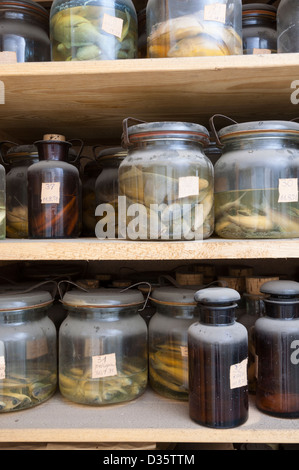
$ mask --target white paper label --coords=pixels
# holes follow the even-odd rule
[[[190,196],[197,196],[199,193],[199,177],[195,176],[188,176],[186,177],[180,177],[179,180],[179,193],[178,198],[182,198]]]
[[[60,182],[54,182],[50,183],[42,183],[41,194],[41,203],[44,204],[59,204],[60,200]]]
[[[224,4],[217,3],[209,5],[205,5],[204,10],[204,20],[220,22],[221,23],[225,23],[226,19],[226,5]]]
[[[279,203],[288,202],[298,202],[298,179],[296,178],[288,178],[286,179],[279,179],[279,196],[278,201]]]
[[[46,355],[48,352],[48,345],[46,336],[35,340],[27,341],[26,346],[26,358],[29,359],[33,359]]]
[[[5,379],[5,358],[4,356],[0,356],[0,379]]]
[[[188,347],[186,346],[180,346],[181,354],[182,357],[188,357]]]
[[[110,354],[100,355],[92,357],[92,378],[97,378],[108,377],[117,375],[116,360],[115,352]]]
[[[232,365],[230,368],[230,389],[238,388],[241,387],[246,386],[248,381],[247,378],[247,369],[248,357],[241,362],[237,364]]]
[[[258,54],[271,54],[271,50],[267,49],[263,49],[253,48],[253,54],[257,55]]]
[[[105,13],[104,12],[102,26],[102,30],[117,37],[121,38],[123,26],[123,19],[121,18],[115,17]]]

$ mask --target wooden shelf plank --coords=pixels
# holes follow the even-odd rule
[[[177,242],[166,241],[160,242],[142,241],[100,240],[92,238],[81,238],[76,240],[22,240],[8,239],[0,241],[0,260],[5,261],[48,260],[137,260],[205,260],[228,259],[276,259],[299,258],[299,239],[285,240],[238,240],[210,239],[201,241]]]
[[[298,109],[291,101],[291,83],[298,78],[298,62],[299,54],[265,54],[267,55],[155,59],[143,59],[111,61],[59,62],[5,64],[1,66],[0,78],[5,88],[5,104],[0,105],[0,124],[1,132],[19,142],[30,143],[40,138],[44,133],[57,132],[65,135],[69,138],[82,138],[86,144],[115,142],[119,144],[122,131],[122,120],[129,116],[151,121],[156,120],[181,120],[197,122],[207,126],[209,117],[215,113],[225,114],[239,121],[262,119],[285,119],[297,117]]]
[[[144,395],[131,402],[103,407],[92,407],[74,404],[66,400],[58,393],[46,402],[31,409],[1,415],[0,442],[172,442],[205,442],[240,443],[244,442],[261,443],[299,443],[299,429],[297,420],[289,420],[271,417],[259,412],[254,405],[254,398],[251,396],[248,422],[237,428],[222,430],[204,427],[192,421],[189,417],[188,403],[171,400],[161,397],[148,389]]]

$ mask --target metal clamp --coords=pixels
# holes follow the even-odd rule
[[[220,117],[228,120],[235,124],[238,124],[238,122],[227,116],[220,114],[214,114],[209,120],[210,127],[215,137],[217,145],[221,148],[225,147],[224,146],[221,142],[219,138],[218,133],[215,127],[214,120],[215,117]]]

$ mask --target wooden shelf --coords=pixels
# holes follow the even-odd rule
[[[131,402],[103,407],[92,407],[75,404],[66,400],[58,393],[46,402],[34,408],[5,414],[1,414],[0,442],[149,442],[203,442],[240,443],[244,442],[261,443],[299,443],[299,429],[297,420],[275,418],[259,412],[256,408],[254,402],[254,397],[250,397],[250,404],[249,417],[246,423],[239,427],[226,430],[203,427],[192,421],[189,417],[188,403],[171,400],[161,397],[148,389],[144,395]]]
[[[162,241],[142,241],[100,240],[93,238],[82,238],[74,240],[22,240],[8,239],[0,241],[0,260],[5,261],[48,260],[97,260],[101,261],[110,260],[154,260],[206,260],[229,259],[276,259],[299,258],[299,239],[285,240],[242,240],[210,239],[199,241],[180,242]]]
[[[69,139],[82,138],[86,144],[119,144],[122,132],[122,120],[130,116],[148,121],[161,120],[183,120],[208,125],[208,119],[215,113],[225,114],[239,121],[262,119],[290,119],[298,116],[298,106],[291,104],[291,83],[298,78],[299,54],[289,54],[161,59],[144,59],[109,61],[67,62],[23,63],[2,65],[0,77],[5,89],[5,104],[0,105],[0,120],[1,138],[8,138],[19,143],[30,143],[41,138],[44,133],[55,132],[66,135]]]

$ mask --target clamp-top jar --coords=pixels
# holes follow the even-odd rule
[[[218,136],[218,143],[223,149],[223,154],[215,165],[215,231],[220,237],[229,238],[298,238],[299,232],[298,190],[299,166],[299,124],[295,122],[283,121],[269,121],[251,122],[239,124],[234,121],[234,124],[221,129]]]
[[[228,428],[240,425],[246,421],[248,416],[248,384],[247,377],[248,337],[246,328],[242,325],[235,321],[236,302],[240,299],[239,293],[233,289],[222,287],[218,288],[214,287],[200,290],[195,294],[195,300],[199,303],[200,311],[200,320],[189,327],[188,336],[189,384],[189,410],[191,419],[205,426],[219,428]]]
[[[13,144],[13,146],[9,148],[5,155],[0,155],[4,166],[7,170],[6,177],[6,236],[10,238],[28,238],[28,218],[27,171],[29,166],[39,161],[38,151],[35,145],[21,145]]]
[[[138,40],[137,33],[137,14],[132,0],[94,0],[87,2],[80,0],[67,1],[63,0],[54,0],[50,14],[50,33],[52,49],[52,61],[67,61],[128,59],[137,57]]]
[[[30,0],[0,0],[0,50],[5,51],[16,52],[17,62],[29,62],[50,61],[49,17],[47,10],[37,3]]]
[[[243,43],[243,54],[269,54],[277,52],[276,12],[276,8],[272,5],[255,3],[251,4],[243,5],[242,17]]]
[[[69,314],[60,327],[59,334],[59,383],[61,394],[71,401],[96,406],[124,402],[134,399],[144,392],[147,384],[148,364],[147,339],[147,325],[138,313],[144,303],[143,295],[139,290],[133,289],[100,288],[87,291],[73,289],[64,295],[62,301]]]
[[[299,3],[295,0],[281,0],[278,7],[277,14],[277,49],[278,53],[294,53],[299,52]]]
[[[119,168],[119,183],[120,195],[125,196],[127,207],[127,215],[134,217],[138,208],[139,214],[139,224],[135,219],[128,221],[126,237],[132,239],[158,240],[177,239],[189,240],[206,238],[212,234],[214,226],[213,201],[214,175],[213,165],[204,153],[203,147],[209,143],[209,134],[206,128],[197,124],[181,122],[163,122],[143,123],[127,127],[128,120],[124,120],[123,145],[128,148],[128,155],[121,164]],[[135,230],[138,225],[139,231]]]
[[[265,307],[265,316],[258,319],[255,324],[255,338],[256,344],[257,368],[256,404],[261,411],[278,417],[293,418],[299,418],[299,361],[298,357],[299,335],[299,283],[294,281],[279,280],[277,281],[269,281],[261,286],[261,292],[268,296],[264,299]]]
[[[29,408],[43,402],[53,395],[56,389],[57,379],[56,328],[47,315],[47,310],[52,304],[53,300],[51,294],[45,291],[34,290],[31,292],[13,291],[1,292],[0,297],[0,412],[14,411]]]
[[[195,289],[182,288],[169,286],[154,289],[150,297],[152,303],[156,310],[149,323],[149,377],[151,386],[157,393],[173,399],[188,400],[188,347],[187,338],[189,326],[194,322],[198,314],[198,309],[197,304],[194,299]]]
[[[242,0],[183,0],[148,0],[146,12],[147,20],[148,50],[148,56],[152,58],[157,57],[218,56],[242,54]]]

